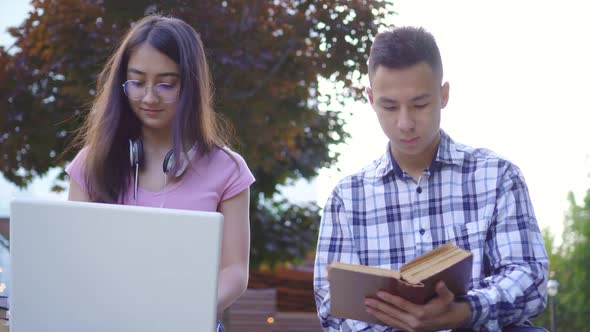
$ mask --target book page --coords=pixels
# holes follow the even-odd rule
[[[418,257],[403,265],[400,270],[402,273],[430,261],[435,257],[441,255],[450,250],[455,250],[453,249],[457,247],[454,244],[449,242],[444,245],[438,247]]]
[[[428,271],[431,267],[447,260],[451,257],[457,254],[463,252],[458,248],[451,248],[445,251],[438,255],[431,257],[431,259],[422,261],[421,263],[408,269],[404,269],[401,274],[403,278],[416,278],[416,276],[421,274],[425,271]]]
[[[424,269],[414,274],[407,276],[404,273],[403,278],[408,281],[416,283],[421,282],[426,279],[450,267],[459,262],[470,255],[469,253],[461,251],[451,252],[450,255],[446,255],[445,259],[438,262],[430,266],[425,267]]]

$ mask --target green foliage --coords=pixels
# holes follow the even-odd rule
[[[561,331],[585,331],[590,324],[590,290],[587,285],[590,275],[590,192],[589,189],[582,204],[578,206],[572,193],[568,197],[570,207],[566,216],[562,244],[556,248],[552,238],[548,236],[544,237],[550,253],[550,263],[551,277],[559,282],[559,289],[556,298],[556,319],[557,329]],[[536,324],[550,328],[550,310],[548,309],[535,320]]]
[[[45,174],[50,167],[60,167],[73,158],[73,150],[58,159],[71,137],[71,132],[79,127],[95,92],[96,77],[125,29],[146,13],[155,12],[175,15],[192,24],[200,34],[206,47],[216,89],[216,110],[228,117],[235,126],[240,145],[234,147],[243,155],[257,179],[252,188],[252,263],[254,267],[266,262],[271,265],[279,261],[300,259],[315,240],[318,208],[289,206],[286,202],[278,202],[270,208],[267,201],[277,193],[277,186],[293,179],[314,177],[320,168],[333,165],[339,156],[329,152],[330,146],[344,142],[348,136],[338,113],[329,108],[336,103],[361,98],[360,73],[365,72],[370,40],[376,34],[379,22],[391,12],[389,4],[376,0],[353,0],[344,2],[324,0],[283,0],[279,1],[215,0],[189,1],[178,0],[124,1],[56,0],[52,1],[32,0],[34,9],[21,25],[10,30],[16,41],[10,52],[0,47],[0,172],[10,181],[24,188],[36,176]],[[324,94],[317,88],[320,77],[341,83],[336,94]],[[296,243],[293,248],[287,245],[287,235]],[[285,220],[295,220],[290,227],[285,226]]]
[[[259,230],[253,233],[251,239],[252,243],[257,243],[252,248],[252,257],[265,257],[265,263],[273,267],[280,263],[284,262],[301,263],[303,259],[309,251],[309,248],[315,247],[318,228],[317,218],[318,214],[318,207],[314,204],[303,206],[290,205],[286,200],[277,201],[261,200],[251,216],[252,228]]]

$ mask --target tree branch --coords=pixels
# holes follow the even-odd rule
[[[278,61],[264,78],[263,80],[259,81],[255,88],[249,91],[241,93],[234,94],[230,99],[235,100],[243,99],[251,97],[257,94],[272,78],[279,70],[286,60],[288,56],[292,53],[295,48],[296,43],[290,40],[288,49],[284,52],[279,61]]]

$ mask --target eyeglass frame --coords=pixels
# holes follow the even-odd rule
[[[176,93],[176,95],[174,99],[169,101],[163,99],[160,95],[155,88],[159,86],[173,86],[173,84],[167,83],[158,83],[152,86],[146,85],[144,88],[144,95],[141,97],[136,99],[129,96],[126,85],[130,82],[142,82],[139,80],[126,80],[122,85],[123,91],[126,96],[130,99],[134,101],[138,101],[143,99],[144,98],[148,95],[148,88],[152,90],[153,94],[163,103],[170,104],[168,103],[173,103],[177,101],[179,97],[179,93]]]

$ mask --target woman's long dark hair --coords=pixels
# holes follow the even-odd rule
[[[109,60],[98,78],[97,94],[85,123],[77,133],[74,145],[86,147],[85,170],[86,184],[90,200],[96,202],[113,203],[120,202],[125,197],[131,176],[128,139],[138,139],[141,135],[141,123],[132,111],[121,86],[126,80],[128,62],[132,53],[144,43],[148,43],[177,63],[179,67],[181,88],[175,116],[173,120],[173,147],[175,156],[187,155],[187,148],[195,144],[200,153],[207,154],[213,149],[225,146],[226,142],[222,135],[221,120],[212,108],[213,94],[213,85],[203,46],[198,34],[191,26],[179,19],[155,15],[151,15],[140,20],[125,34],[118,48]],[[176,163],[175,168],[171,170],[171,174],[176,174],[180,163]]]

